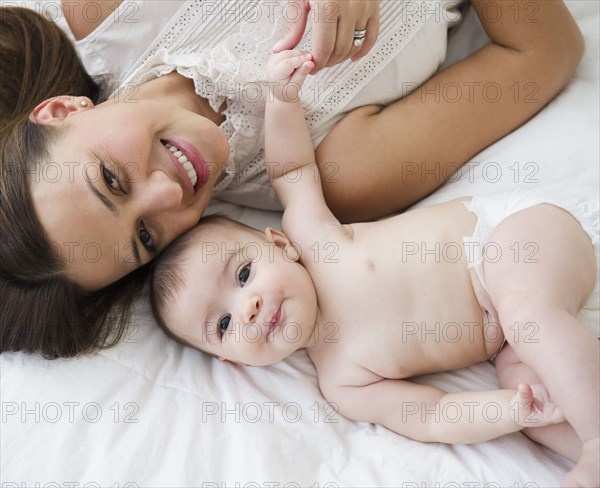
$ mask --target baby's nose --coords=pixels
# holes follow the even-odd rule
[[[244,314],[244,318],[246,323],[252,323],[256,322],[259,313],[262,306],[262,300],[260,296],[256,295],[251,295],[246,304],[246,309]]]

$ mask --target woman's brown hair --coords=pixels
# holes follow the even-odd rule
[[[50,359],[87,353],[116,344],[126,331],[133,301],[145,280],[145,269],[139,269],[115,284],[96,292],[86,292],[65,277],[63,264],[55,254],[36,215],[29,188],[29,179],[39,163],[49,160],[49,146],[60,134],[59,130],[32,123],[28,115],[43,100],[65,94],[86,96],[96,103],[102,99],[101,84],[96,82],[86,73],[70,41],[58,27],[33,11],[15,7],[0,8],[0,352],[9,351],[37,352]]]

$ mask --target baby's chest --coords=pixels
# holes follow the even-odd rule
[[[335,302],[330,302],[318,332],[318,338],[331,352],[332,361],[347,365],[351,370],[354,366],[359,373],[365,371],[383,378],[403,379],[418,375],[453,369],[485,359],[484,350],[482,311],[473,302],[471,297],[456,297],[453,302],[446,297],[436,296],[434,291],[420,291],[407,284],[399,283],[392,287],[379,287],[379,291],[369,290],[369,278],[364,278],[356,289],[337,287],[338,297]]]
[[[461,367],[468,361],[479,360],[482,338],[482,312],[473,293],[467,268],[463,263],[431,262],[414,262],[402,259],[402,255],[389,250],[381,244],[382,238],[369,243],[373,246],[357,246],[360,236],[355,236],[354,247],[340,250],[338,264],[329,266],[328,273],[316,275],[317,292],[323,320],[319,333],[324,345],[331,349],[335,361],[343,363],[347,362],[386,378],[406,378],[411,376]]]
[[[355,308],[350,307],[344,311],[329,315],[324,315],[323,320],[315,334],[315,340],[319,341],[321,362],[328,365],[327,370],[335,370],[337,377],[342,370],[345,384],[367,384],[383,378],[405,378],[415,375],[417,371],[423,368],[424,357],[421,344],[416,343],[414,337],[405,334],[405,327],[400,316],[391,312],[394,307],[389,307],[387,313],[371,304],[362,308],[357,303]]]

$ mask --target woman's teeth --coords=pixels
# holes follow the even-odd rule
[[[169,149],[182,165],[186,171],[190,179],[193,187],[195,185],[198,179],[196,171],[191,163],[179,148],[169,143],[165,143],[165,146]]]

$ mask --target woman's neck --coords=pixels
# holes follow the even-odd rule
[[[193,80],[187,78],[173,71],[167,75],[157,78],[141,85],[136,97],[143,99],[160,99],[178,105],[209,119],[217,125],[221,124],[225,118],[222,112],[225,108],[225,103],[220,107],[219,112],[214,111],[207,100],[196,94]]]

